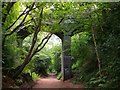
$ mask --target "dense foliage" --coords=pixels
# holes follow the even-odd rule
[[[52,34],[57,35],[62,41],[63,35],[67,35],[71,36],[71,45],[72,65],[72,69],[76,76],[77,76],[73,83],[78,83],[82,82],[88,87],[120,87],[120,76],[119,78],[120,70],[120,40],[119,42],[120,36],[120,9],[119,11],[120,6],[119,2],[114,3],[110,2],[104,3],[85,2],[87,3],[79,2],[67,2],[69,3],[62,2],[56,3],[58,2],[49,2],[51,3],[43,2],[36,2],[38,3],[30,2],[4,2],[2,5],[2,33],[3,37],[2,40],[2,54],[3,74],[5,75],[9,74],[12,78],[16,78],[18,76],[23,73],[29,73],[32,78],[37,79],[41,75],[47,75],[48,73],[55,72],[60,78],[61,66],[62,48],[62,44],[57,42],[57,44],[53,41]],[[50,37],[52,39],[49,43]]]
[[[120,61],[119,56],[120,51],[119,49],[120,27],[120,18],[119,20],[120,11],[118,8],[120,7],[120,3],[106,3],[102,4],[102,3],[100,4],[96,4],[99,6],[97,11],[93,12],[93,14],[92,23],[95,34],[96,42],[97,42],[98,52],[100,56],[101,64],[101,76],[99,75],[98,68],[98,64],[93,43],[91,32],[86,36],[85,35],[80,33],[74,36],[73,36],[73,41],[72,50],[73,54],[72,54],[75,58],[75,60],[77,60],[75,64],[73,64],[73,68],[77,68],[74,70],[77,70],[78,73],[76,81],[73,82],[75,83],[80,81],[84,83],[89,87],[98,87],[96,86],[103,87],[119,87],[120,83],[119,82],[119,77],[120,71],[119,65],[120,67],[119,59]],[[76,52],[76,54],[73,53]],[[74,39],[75,38],[76,36],[76,39]],[[84,33],[83,31],[82,33]]]

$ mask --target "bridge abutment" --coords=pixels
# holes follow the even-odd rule
[[[64,36],[62,42],[62,54],[61,67],[62,75],[62,79],[63,81],[71,78],[72,73],[71,68],[71,37],[69,36]]]

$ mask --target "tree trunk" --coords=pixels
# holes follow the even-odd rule
[[[100,77],[101,75],[101,64],[99,55],[96,42],[95,35],[93,28],[94,27],[91,28],[93,40],[95,48],[95,50],[97,58],[99,71]]]
[[[91,14],[89,16],[91,24],[91,28],[92,36],[95,48],[95,51],[98,63],[99,74],[101,77],[101,64],[100,57],[98,51],[97,45],[95,37],[95,35],[92,22],[93,22]]]
[[[26,57],[24,62],[14,70],[18,69],[16,73],[14,74],[13,78],[19,77],[17,76],[20,75],[20,74],[28,63],[30,62],[32,57],[33,57],[33,53],[34,47],[36,43],[37,39],[37,36],[39,32],[41,29],[42,16],[43,8],[42,9],[40,15],[40,19],[38,25],[36,27],[36,31],[35,29],[34,35],[32,40],[32,44],[29,51],[27,56]]]
[[[17,71],[14,75],[13,77],[14,79],[18,77],[24,69],[27,64],[31,61],[32,57],[33,56],[27,56],[24,62],[14,70]]]
[[[14,78],[15,78],[22,72],[25,67],[31,60],[34,55],[38,52],[42,50],[52,35],[51,33],[49,36],[48,36],[46,41],[40,49],[38,49],[41,44],[42,46],[43,40],[40,44],[39,46],[38,44],[38,46],[35,50],[29,51],[29,53],[26,57],[25,61],[19,66],[15,69],[15,71],[18,70],[13,77]],[[45,39],[44,38],[44,40],[45,40]]]

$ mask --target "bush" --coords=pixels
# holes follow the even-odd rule
[[[60,72],[57,76],[57,78],[59,81],[62,77],[62,74]]]
[[[31,74],[33,80],[36,80],[40,78],[40,75],[35,73],[36,72],[32,72],[32,76]]]

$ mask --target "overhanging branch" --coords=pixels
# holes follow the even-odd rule
[[[44,40],[48,38],[50,35],[49,33],[45,38],[43,38],[40,44],[36,47],[35,51],[37,51],[39,47],[43,44]]]
[[[35,51],[36,52],[38,52],[42,50],[49,40],[51,38],[52,34],[50,34],[47,38],[46,42],[45,42],[41,48]]]
[[[9,26],[6,30],[10,29],[20,18],[21,17],[23,16],[28,8],[29,7],[27,7],[16,20]],[[27,10],[27,12],[28,12],[28,11]]]
[[[31,5],[31,6],[29,10],[26,14],[24,18],[20,24],[11,32],[10,33],[5,35],[6,36],[13,34],[23,23],[25,20],[27,16],[34,6],[35,2]]]
[[[28,12],[26,14],[24,18],[20,24],[16,27],[15,26],[14,30],[7,34],[6,33],[3,39],[2,46],[4,46],[5,41],[6,37],[12,35],[15,31],[16,33],[16,29],[17,31],[19,27],[22,26],[22,25],[24,22],[27,16],[34,6],[35,4],[35,3],[34,1],[30,8]],[[12,28],[12,25],[11,26]],[[9,28],[10,28],[10,27],[9,26]]]

